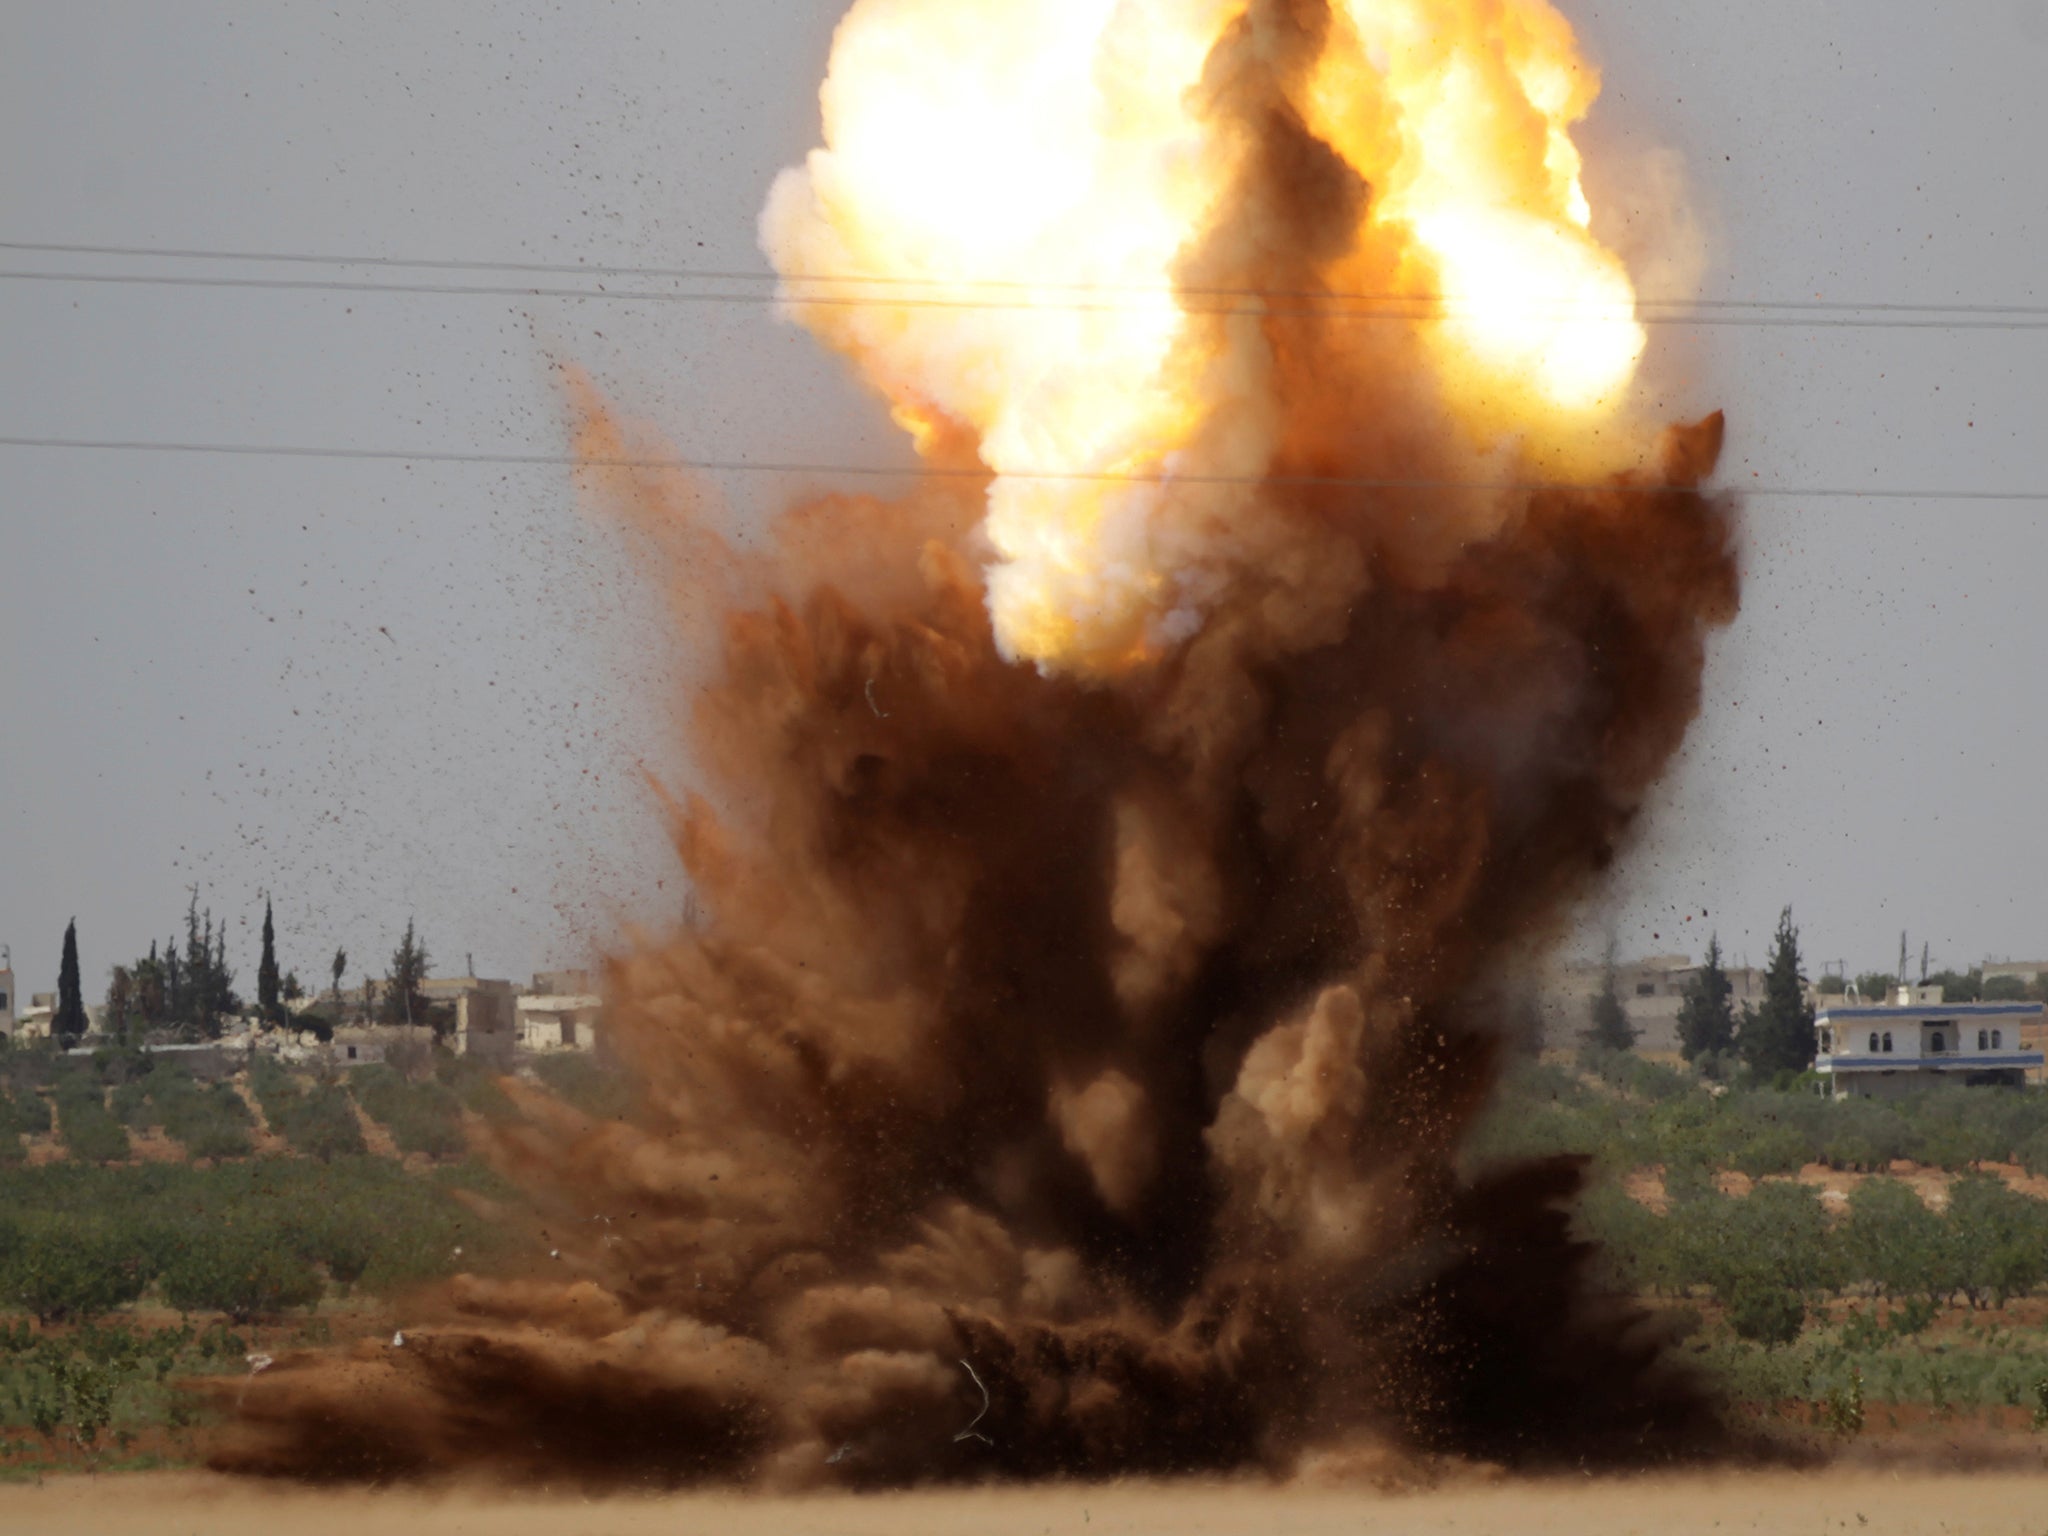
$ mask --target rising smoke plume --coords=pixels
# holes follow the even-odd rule
[[[1046,4],[860,0],[842,26],[824,99],[827,146],[777,184],[762,225],[793,315],[854,360],[936,471],[903,502],[831,497],[792,510],[771,553],[742,557],[695,520],[688,488],[629,467],[635,430],[577,387],[587,479],[656,540],[682,616],[715,611],[717,662],[693,709],[695,791],[673,805],[674,836],[707,916],[617,955],[607,970],[608,1029],[638,1096],[629,1119],[596,1123],[528,1089],[521,1121],[478,1132],[566,1238],[546,1277],[456,1281],[403,1343],[288,1359],[245,1386],[222,1466],[352,1476],[479,1468],[525,1477],[850,1483],[1272,1467],[1358,1441],[1528,1465],[1677,1455],[1709,1443],[1712,1417],[1631,1315],[1590,1297],[1567,1219],[1580,1171],[1570,1159],[1469,1173],[1458,1152],[1512,1048],[1508,984],[1612,861],[1696,710],[1705,636],[1736,609],[1728,509],[1699,490],[1720,450],[1720,419],[1653,432],[1628,405],[1643,338],[1622,268],[1594,241],[1570,131],[1598,85],[1544,0],[1062,0]]]

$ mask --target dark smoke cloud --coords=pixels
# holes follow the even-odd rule
[[[1228,375],[1211,431],[1258,412],[1274,440],[1273,481],[1234,497],[1205,536],[1221,581],[1193,638],[1112,682],[1049,676],[1002,659],[990,633],[967,500],[936,486],[897,506],[837,499],[791,513],[778,554],[743,560],[693,523],[685,492],[622,470],[606,486],[639,513],[686,610],[716,596],[719,661],[691,716],[699,792],[674,806],[675,839],[708,916],[616,956],[607,972],[608,1023],[639,1100],[629,1120],[596,1124],[529,1090],[523,1121],[482,1134],[566,1239],[548,1278],[456,1282],[404,1342],[289,1358],[248,1384],[216,1464],[247,1471],[353,1476],[481,1470],[525,1478],[879,1483],[1291,1466],[1316,1448],[1366,1442],[1527,1466],[1694,1456],[1722,1443],[1710,1405],[1661,1357],[1643,1316],[1589,1296],[1568,1218],[1582,1170],[1567,1158],[1465,1176],[1457,1153],[1515,1043],[1500,997],[1615,856],[1696,710],[1705,636],[1736,611],[1729,510],[1699,490],[1721,447],[1720,418],[1668,432],[1654,469],[1598,487],[1517,493],[1375,489],[1326,481],[1468,479],[1408,329],[1327,322],[1299,303],[1287,317],[1200,321],[1175,366]],[[1236,157],[1227,211],[1183,260],[1188,285],[1312,291],[1349,246],[1372,193],[1307,131],[1292,101],[1329,24],[1319,4],[1254,4],[1211,57],[1202,97]],[[624,430],[593,407],[589,441]]]

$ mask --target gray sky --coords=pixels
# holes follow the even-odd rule
[[[441,964],[507,975],[580,958],[624,919],[672,912],[680,895],[632,763],[667,760],[674,679],[648,606],[610,533],[583,517],[561,468],[0,448],[0,925],[26,989],[53,987],[63,922],[77,915],[88,988],[177,922],[189,884],[236,925],[235,960],[252,983],[261,889],[275,892],[284,961],[312,981],[345,943],[352,977],[382,966],[410,914]],[[439,5],[0,0],[0,241],[760,270],[753,221],[770,177],[815,141],[815,94],[839,5],[828,0],[519,0]],[[1795,903],[1810,960],[1889,965],[1902,926],[1945,962],[2048,951],[2048,818],[2038,809],[2048,712],[2032,689],[2047,639],[2048,502],[1770,498],[1749,506],[1745,614],[1714,651],[1707,708],[1643,846],[1586,933],[1614,921],[1625,950],[1699,949],[1702,909],[1733,951],[1760,960],[1780,904]],[[1684,162],[1708,300],[2038,305],[2048,210],[2048,11],[2035,0],[1565,3],[1607,83],[1583,136],[1593,200],[1616,230],[1647,217],[1660,155]],[[694,457],[900,463],[901,444],[836,365],[757,306],[0,281],[0,435],[555,454],[565,447],[547,361],[574,357]],[[1652,363],[1676,413],[1729,409],[1729,484],[2048,491],[2048,331],[1725,326],[1655,331]],[[488,283],[488,274],[155,262],[0,251],[0,270]],[[738,476],[726,488],[754,516],[800,486]]]

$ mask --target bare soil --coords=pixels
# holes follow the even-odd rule
[[[1062,1486],[861,1496],[691,1495],[598,1501],[482,1490],[435,1493],[281,1490],[186,1473],[52,1479],[41,1485],[0,1486],[0,1528],[15,1536],[89,1532],[99,1536],[147,1536],[204,1531],[210,1536],[362,1536],[438,1536],[487,1531],[496,1536],[851,1536],[1241,1536],[1490,1536],[1729,1536],[1736,1532],[1910,1536],[2039,1536],[2048,1526],[2048,1475],[1906,1473],[1867,1467],[1817,1474],[1757,1473],[1685,1478],[1469,1482],[1418,1493],[1240,1484]]]

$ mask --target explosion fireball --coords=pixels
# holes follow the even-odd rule
[[[858,0],[841,25],[822,99],[826,144],[775,184],[761,226],[789,308],[882,394],[935,472],[898,503],[830,497],[791,510],[773,553],[743,558],[705,529],[674,477],[623,467],[636,431],[578,386],[586,481],[652,537],[684,623],[716,608],[716,673],[693,703],[695,792],[673,805],[676,843],[709,916],[636,942],[608,966],[608,1028],[639,1095],[630,1118],[598,1123],[516,1084],[523,1119],[477,1132],[566,1234],[546,1277],[457,1280],[398,1347],[288,1358],[243,1387],[223,1466],[334,1476],[484,1468],[519,1477],[853,1483],[1270,1467],[1359,1444],[1527,1464],[1682,1455],[1713,1443],[1712,1414],[1631,1312],[1591,1298],[1568,1226],[1576,1162],[1467,1170],[1458,1152],[1515,1040],[1512,980],[1611,861],[1696,710],[1705,639],[1738,600],[1728,507],[1698,490],[1719,454],[1720,418],[1658,433],[1628,405],[1644,339],[1623,265],[1596,241],[1571,131],[1598,91],[1565,20],[1540,0]]]

